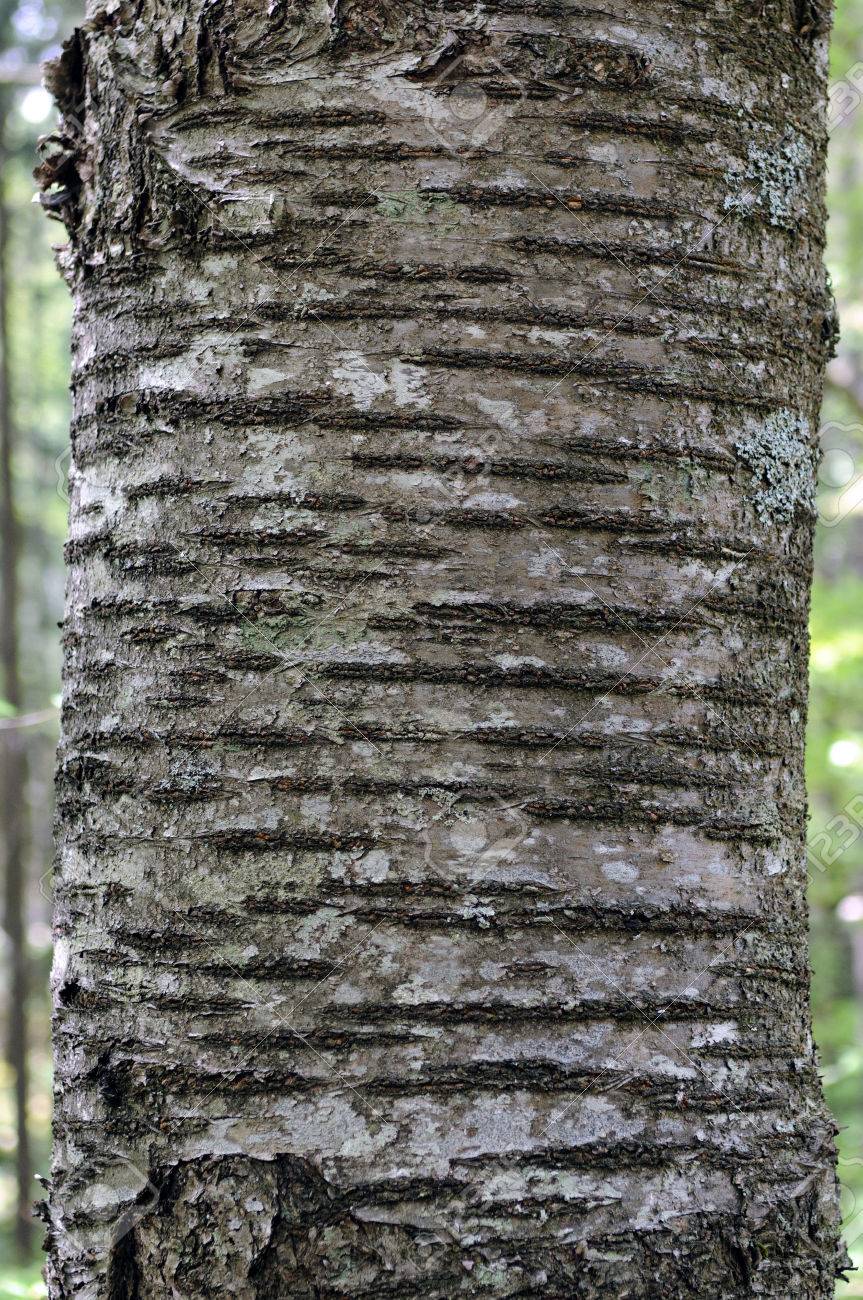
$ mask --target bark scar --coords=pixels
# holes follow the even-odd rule
[[[830,25],[830,10],[829,5],[825,5],[822,0],[795,0],[795,24],[798,35],[813,40],[827,31]]]
[[[86,58],[84,36],[80,28],[63,44],[59,57],[45,63],[44,78],[45,88],[53,94],[61,115],[57,130],[39,139],[39,148],[43,158],[32,174],[39,185],[39,201],[50,217],[63,221],[72,235],[80,218],[80,195],[83,184],[92,177],[93,169],[84,149],[84,139]]]

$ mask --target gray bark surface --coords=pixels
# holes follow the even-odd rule
[[[821,1097],[809,1020],[803,750],[814,471],[822,368],[835,328],[822,262],[826,14],[819,4],[772,0],[434,3],[146,1],[93,10],[50,74],[64,123],[40,177],[71,238],[60,259],[75,297],[73,462],[57,880],[56,1137],[48,1228],[52,1300],[178,1297],[710,1297],[827,1300],[840,1262],[832,1125]]]

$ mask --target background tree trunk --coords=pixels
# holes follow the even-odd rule
[[[830,1297],[839,1262],[833,1150],[809,1029],[802,757],[815,452],[822,367],[834,330],[822,262],[826,14],[812,0],[565,4],[554,1],[226,3],[141,4],[93,13],[50,73],[65,124],[40,178],[72,238],[61,259],[75,296],[73,479],[60,806],[56,980],[57,1109],[48,1270],[52,1297],[667,1297]]]

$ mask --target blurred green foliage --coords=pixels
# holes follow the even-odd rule
[[[839,0],[831,53],[831,101],[834,107],[828,180],[828,260],[842,331],[837,357],[829,368],[822,419],[821,522],[818,529],[811,620],[811,691],[807,746],[807,770],[810,804],[813,1005],[815,1036],[820,1049],[827,1098],[839,1125],[840,1172],[846,1241],[857,1270],[863,1270],[863,236],[863,0]],[[838,1286],[837,1296],[863,1296],[863,1271]]]
[[[67,293],[54,268],[50,242],[58,236],[32,204],[31,159],[23,152],[8,161],[2,178],[11,212],[9,261],[14,273],[10,286],[10,358],[13,381],[13,400],[20,445],[14,465],[18,511],[23,528],[19,633],[21,639],[25,710],[42,710],[56,702],[59,689],[60,650],[57,623],[62,616],[63,583],[62,551],[67,505],[57,487],[66,465],[64,449],[68,441],[68,343],[70,310]],[[27,922],[31,963],[30,1040],[31,1091],[29,1113],[36,1169],[46,1173],[49,1167],[51,1095],[47,980],[50,964],[50,885],[51,849],[51,752],[56,742],[56,723],[28,729],[27,742],[31,765],[29,782],[28,869],[31,885]],[[14,1130],[10,1071],[0,1061],[0,1298],[41,1295],[40,1261],[26,1271],[2,1266],[13,1258],[10,1217],[14,1210]],[[34,1201],[41,1191],[34,1182]]]
[[[830,214],[828,260],[842,324],[842,339],[826,386],[822,440],[826,454],[820,492],[823,521],[819,528],[812,608],[812,683],[807,754],[811,823],[813,1010],[828,1099],[838,1122],[844,1209],[851,1255],[863,1270],[863,0],[839,0],[832,52],[831,77],[835,98],[851,110],[833,126],[828,196]],[[50,245],[64,236],[32,203],[31,171],[37,135],[51,126],[48,102],[34,87],[16,89],[7,125],[9,155],[2,181],[11,216],[10,296],[13,407],[20,440],[14,468],[19,515],[24,529],[20,631],[27,710],[45,710],[59,692],[59,638],[56,624],[62,614],[62,545],[66,523],[65,481],[68,464],[68,296],[54,268]],[[31,761],[29,870],[33,889],[28,918],[32,968],[30,1120],[38,1170],[49,1169],[50,1077],[47,988],[50,909],[47,883],[51,860],[50,779],[56,728],[51,722],[28,733]],[[43,1295],[38,1258],[23,1268],[12,1260],[10,1215],[14,1200],[12,1155],[15,1141],[8,1073],[0,1063],[0,1299]],[[63,0],[24,0],[13,13],[0,68],[15,68],[49,54],[59,32],[71,28],[76,6]],[[863,1272],[838,1287],[839,1296],[863,1296]]]
[[[13,469],[16,506],[21,529],[19,637],[24,696],[22,712],[48,712],[47,722],[25,729],[29,768],[27,795],[27,868],[30,886],[26,919],[31,995],[28,1003],[30,1080],[29,1121],[35,1168],[46,1175],[50,1167],[51,1080],[47,984],[51,951],[50,906],[52,753],[55,741],[60,662],[58,622],[62,615],[64,581],[62,555],[67,509],[65,482],[68,464],[70,298],[56,271],[51,246],[64,240],[63,227],[47,221],[33,199],[37,136],[52,129],[54,119],[48,95],[38,87],[38,63],[57,52],[59,40],[79,18],[79,0],[0,0],[0,113],[2,117],[2,197],[9,219],[7,265],[10,376],[13,420],[17,435]],[[15,1133],[11,1071],[0,1061],[0,1299],[43,1295],[40,1255],[27,1262],[17,1259],[13,1247]],[[6,1004],[0,996],[0,1043],[5,1037]],[[38,1224],[34,1240],[38,1249],[42,1234]],[[33,1200],[42,1193],[34,1181]],[[0,716],[10,711],[0,700]]]

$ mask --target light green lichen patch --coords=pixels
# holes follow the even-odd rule
[[[807,421],[798,414],[783,408],[772,414],[735,443],[735,450],[752,471],[753,479],[752,490],[758,515],[764,520],[789,521],[798,507],[810,512],[814,509],[815,493],[815,454]]]
[[[428,800],[432,802],[433,808],[426,814],[424,824],[429,825],[434,822],[441,822],[447,826],[452,826],[458,821],[464,822],[470,820],[470,814],[466,812],[464,806],[458,807],[463,799],[462,793],[449,791],[441,787],[428,786],[420,789],[419,796],[421,800]]]
[[[811,148],[805,140],[788,132],[778,145],[769,147],[750,140],[746,165],[727,172],[726,179],[732,187],[724,202],[725,210],[751,211],[757,208],[765,212],[771,225],[782,226],[793,225],[808,193],[808,180],[812,161]]]
[[[410,224],[433,222],[441,225],[444,230],[454,229],[458,224],[460,219],[459,205],[446,195],[437,193],[425,193],[416,189],[407,188],[395,191],[382,191],[378,193],[378,212],[390,220]]]

